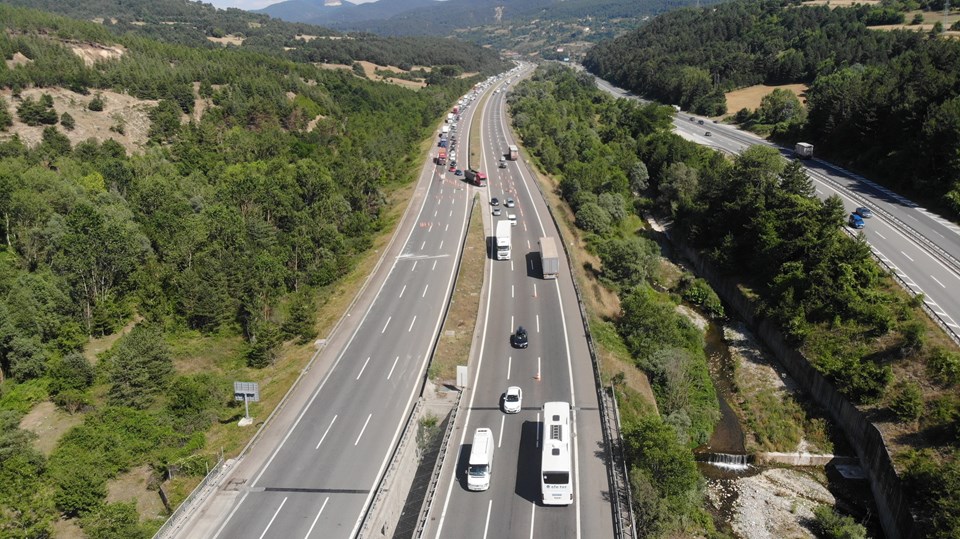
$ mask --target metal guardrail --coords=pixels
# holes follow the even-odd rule
[[[447,451],[450,438],[453,432],[463,394],[463,392],[458,392],[456,403],[451,411],[434,468],[431,474],[430,480],[420,512],[417,519],[417,526],[413,537],[420,539],[426,530],[427,519],[436,493],[444,463],[446,459]]]
[[[192,506],[192,502],[204,491],[204,487],[220,474],[223,469],[225,460],[221,451],[217,462],[200,483],[190,493],[177,508],[154,535],[154,537],[164,537],[171,532],[180,524],[180,520],[184,515]]]

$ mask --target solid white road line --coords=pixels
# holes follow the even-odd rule
[[[304,539],[308,538],[312,532],[314,528],[329,500],[329,497],[326,497],[313,522],[304,537]]]
[[[392,318],[392,316],[388,316],[388,319],[385,324],[381,332],[381,334],[384,334],[386,329],[388,326]]]
[[[270,520],[260,536],[259,539],[263,539],[266,535],[269,529],[284,505],[288,498],[284,496],[284,498],[280,505]]]
[[[368,357],[362,367],[355,380],[359,380],[363,373],[366,367],[370,360],[370,357]]]
[[[512,356],[508,356],[508,363],[506,379],[510,380],[511,371],[512,367]]]
[[[393,373],[399,359],[399,355],[396,357],[390,370],[387,379],[389,380],[391,377]]]
[[[358,445],[359,441],[361,438],[372,416],[371,412],[366,420],[356,440],[354,446]]]
[[[328,426],[320,440],[316,446],[315,449],[319,449],[320,446],[323,442],[332,427],[338,416],[339,415],[335,415]]]

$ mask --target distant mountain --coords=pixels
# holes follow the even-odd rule
[[[266,14],[272,17],[294,22],[300,22],[324,26],[342,25],[367,20],[383,20],[404,12],[420,8],[437,6],[439,0],[382,0],[361,4],[355,4],[345,0],[286,0],[253,12]]]

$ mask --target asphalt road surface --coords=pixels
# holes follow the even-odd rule
[[[510,196],[516,201],[516,208],[503,208],[501,217],[493,217],[487,204],[488,268],[481,320],[482,342],[471,363],[470,384],[462,402],[470,406],[459,415],[437,494],[428,517],[426,537],[469,538],[552,537],[600,538],[613,536],[613,510],[606,494],[610,491],[603,459],[603,442],[594,377],[580,313],[566,260],[561,252],[561,272],[558,280],[542,280],[537,240],[544,235],[559,238],[544,201],[524,161],[508,161],[505,169],[496,165],[514,143],[507,127],[505,92],[492,95],[480,115],[482,166],[490,177],[487,198],[496,197],[503,203]],[[544,506],[540,501],[540,411],[546,401],[569,401],[573,406],[574,503],[569,506]],[[473,432],[480,427],[492,428],[496,445],[490,489],[479,492],[467,491],[465,473]],[[512,257],[510,261],[495,261],[492,236],[496,221],[506,218],[508,213],[516,213],[517,225],[513,228]],[[512,384],[523,389],[522,412],[506,416],[501,410],[501,394]],[[519,324],[529,330],[529,348],[512,349],[509,337]]]

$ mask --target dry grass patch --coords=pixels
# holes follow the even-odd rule
[[[7,67],[12,70],[18,66],[22,65],[26,65],[31,63],[34,61],[22,54],[20,51],[15,52],[10,60],[5,60]]]
[[[106,61],[118,59],[126,52],[124,47],[117,45],[113,45],[109,46],[95,43],[71,43],[69,45],[72,51],[83,60],[84,64],[89,67],[93,66],[97,61]]]
[[[58,125],[57,129],[67,137],[73,145],[91,138],[101,141],[112,139],[123,145],[128,152],[138,152],[147,142],[150,125],[149,112],[159,102],[155,100],[143,100],[131,96],[110,91],[98,92],[105,100],[104,110],[99,112],[87,110],[87,105],[94,96],[79,94],[63,88],[30,88],[22,91],[22,96],[39,100],[41,94],[47,93],[53,98],[54,108],[58,114],[68,113],[74,118],[76,127],[72,130],[67,130]],[[17,133],[27,146],[35,146],[41,142],[44,126],[29,126],[21,122],[15,113],[13,124],[1,137],[5,139]],[[0,93],[10,104],[10,109],[14,112],[19,101],[12,96],[12,91],[8,89],[0,91]],[[122,124],[123,134],[117,131],[118,124]]]
[[[237,46],[241,46],[245,38],[233,35],[228,35],[220,38],[209,36],[207,38],[208,40],[221,45],[224,46],[232,45]]]
[[[25,415],[20,423],[20,428],[34,433],[38,436],[33,445],[36,449],[48,457],[55,448],[60,438],[73,427],[83,422],[84,417],[81,413],[72,415],[58,408],[51,401],[45,401],[38,404]]]
[[[760,105],[761,99],[776,89],[784,89],[792,91],[804,104],[806,101],[806,93],[809,87],[804,84],[788,84],[775,86],[763,85],[756,85],[726,93],[727,110],[732,113],[740,110],[744,108],[751,110],[756,110]]]
[[[479,310],[481,293],[485,272],[475,268],[486,268],[487,253],[485,232],[483,226],[483,212],[486,206],[481,203],[479,196],[475,195],[473,199],[473,208],[455,287],[437,346],[430,365],[429,377],[439,384],[454,382],[456,375],[456,365],[468,365]]]
[[[53,532],[52,536],[58,539],[88,539],[88,537],[82,530],[77,519],[66,519],[62,517],[54,521],[51,527]]]
[[[137,510],[142,519],[150,519],[165,518],[166,514],[165,508],[153,482],[153,469],[147,465],[142,465],[128,471],[109,481],[107,485],[107,503],[128,502],[132,501],[136,503]]]
[[[843,7],[851,7],[859,5],[879,5],[881,0],[809,0],[802,3],[803,6],[817,6],[826,5],[832,8]]]

